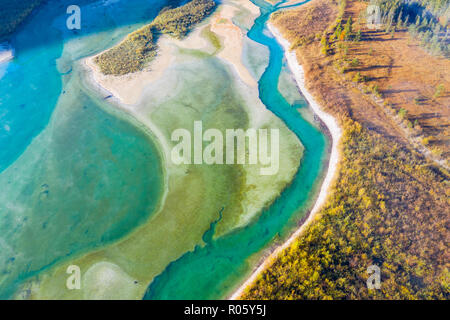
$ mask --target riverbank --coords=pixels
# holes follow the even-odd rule
[[[103,74],[98,65],[94,62],[96,57],[102,55],[106,50],[84,60],[86,65],[92,70],[92,76],[98,84],[117,98],[122,104],[131,105],[137,104],[143,95],[145,88],[155,82],[175,61],[180,50],[200,51],[210,55],[214,55],[228,63],[234,69],[245,84],[253,88],[257,86],[256,82],[242,62],[241,55],[243,48],[244,34],[240,28],[233,23],[232,19],[242,10],[247,10],[252,21],[259,13],[258,8],[249,1],[238,1],[239,6],[233,4],[233,2],[221,4],[213,15],[188,34],[186,38],[180,40],[163,34],[157,41],[158,48],[156,57],[146,66],[144,70],[129,74],[119,76]],[[214,43],[205,36],[205,30],[209,30],[220,42],[220,49],[215,48]]]
[[[292,244],[295,239],[299,237],[314,219],[328,197],[330,187],[336,175],[339,159],[339,142],[342,135],[342,131],[339,126],[335,118],[330,114],[325,112],[307,89],[306,86],[303,67],[298,63],[295,51],[290,50],[291,45],[279,32],[274,26],[268,23],[268,28],[285,50],[285,56],[289,67],[294,76],[298,86],[303,95],[306,99],[316,115],[318,116],[328,129],[332,140],[332,145],[330,157],[326,175],[315,203],[306,220],[286,241],[267,257],[264,261],[252,274],[238,290],[231,295],[230,299],[234,300],[239,298],[244,292],[257,278],[265,269],[269,268],[271,264],[278,255]]]

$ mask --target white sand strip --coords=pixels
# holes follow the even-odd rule
[[[330,187],[336,174],[339,157],[339,151],[338,146],[342,133],[335,118],[331,115],[323,111],[314,98],[306,88],[303,67],[298,63],[295,51],[290,51],[290,44],[279,32],[275,27],[268,23],[268,28],[283,47],[288,64],[303,95],[306,99],[312,109],[327,127],[330,132],[332,140],[332,148],[327,172],[319,193],[318,197],[307,219],[300,228],[295,231],[288,239],[288,240],[271,253],[264,261],[240,287],[233,293],[229,299],[234,300],[238,299],[249,286],[254,283],[257,278],[274,260],[280,253],[291,245],[304,231],[313,220],[325,202],[329,193]]]

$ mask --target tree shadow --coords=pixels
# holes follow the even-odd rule
[[[383,93],[388,94],[404,93],[409,92],[418,92],[418,90],[416,89],[387,89],[383,91],[385,92]]]

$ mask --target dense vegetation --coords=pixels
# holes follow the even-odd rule
[[[24,0],[18,1],[4,0],[0,0],[0,39],[4,37],[13,32],[30,13],[39,5],[45,1],[43,0]]]
[[[427,148],[435,159],[442,162],[449,158],[445,132],[436,137],[435,133],[441,131],[435,129],[448,127],[446,123],[434,123],[424,120],[425,106],[418,108],[425,104],[446,106],[444,98],[438,102],[438,98],[446,96],[447,86],[430,78],[426,82],[411,84],[409,90],[417,90],[416,97],[411,98],[411,103],[407,100],[399,101],[401,97],[401,91],[394,94],[390,91],[393,83],[386,84],[391,72],[390,68],[394,67],[394,54],[390,50],[389,46],[384,46],[382,42],[377,46],[370,45],[374,40],[389,43],[388,37],[393,40],[400,40],[406,34],[408,41],[408,46],[413,43],[417,44],[425,48],[428,53],[449,58],[448,19],[450,12],[449,0],[443,1],[426,1],[416,2],[388,1],[380,0],[375,2],[380,5],[382,28],[374,31],[366,28],[361,21],[366,21],[366,10],[356,11],[354,15],[354,20],[347,10],[344,18],[345,7],[351,7],[356,1],[339,0],[340,9],[339,14],[335,22],[321,34],[315,37],[321,37],[321,52],[323,56],[330,56],[334,67],[343,77],[347,81],[352,81],[359,90],[376,98],[378,104],[382,104],[385,109],[403,129],[404,133],[412,140]],[[427,85],[433,85],[434,93],[426,92]],[[445,82],[449,80],[448,75],[442,74],[441,79]],[[406,48],[400,44],[397,48],[397,53]],[[414,70],[409,73],[414,76]]]
[[[344,127],[342,158],[340,174],[331,199],[322,211],[319,219],[288,249],[260,277],[256,284],[242,297],[249,299],[390,299],[428,299],[433,298],[448,299],[450,286],[449,279],[448,244],[449,220],[448,201],[449,191],[442,173],[436,172],[416,155],[381,136],[368,131],[354,121],[346,120]],[[381,290],[368,290],[366,286],[367,269],[371,264],[381,267]]]
[[[450,53],[450,47],[448,35],[448,20],[450,16],[450,0],[425,0],[408,2],[400,0],[379,0],[378,3],[381,9],[382,18],[382,22],[385,26],[387,32],[391,31],[395,33],[395,29],[404,27],[408,29],[412,37],[420,40],[422,46],[430,52],[434,54],[440,54],[449,57]]]
[[[126,39],[116,46],[108,50],[95,58],[95,62],[99,65],[101,71],[105,74],[121,75],[138,71],[142,69],[156,54],[157,47],[154,38],[154,32],[151,26],[148,25],[128,35]]]
[[[448,57],[450,53],[450,47],[448,33],[448,19],[450,15],[450,0],[432,0],[412,1],[408,2],[401,0],[378,0],[369,2],[379,5],[381,17],[381,22],[386,32],[393,35],[398,30],[407,29],[412,37],[419,40],[422,46],[427,49],[430,53],[443,55]],[[347,20],[345,27],[341,25],[343,10],[342,9],[335,26],[335,31],[331,40],[347,40],[361,41],[361,31],[352,30],[352,19]],[[323,38],[323,54],[330,50],[327,46],[327,39]],[[340,0],[341,9],[345,7],[346,0]]]
[[[142,70],[145,66],[156,54],[157,47],[156,40],[159,33],[168,34],[177,38],[181,38],[185,36],[193,26],[201,21],[213,11],[216,5],[214,0],[193,0],[188,3],[180,7],[171,9],[169,8],[163,9],[153,22],[128,35],[126,39],[116,46],[96,57],[95,61],[99,66],[103,74],[122,75]]]

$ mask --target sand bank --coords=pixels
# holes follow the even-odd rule
[[[100,70],[98,66],[94,61],[95,57],[101,54],[84,59],[86,64],[92,71],[92,76],[97,83],[117,98],[122,104],[132,105],[137,103],[142,95],[144,88],[160,77],[174,59],[172,52],[173,49],[170,45],[170,39],[162,36],[158,43],[158,54],[148,67],[139,72],[120,76],[104,75]]]
[[[138,103],[143,93],[145,88],[161,77],[164,72],[176,59],[176,53],[178,49],[200,50],[210,54],[214,54],[214,47],[202,34],[203,29],[209,27],[211,31],[217,34],[221,40],[222,44],[222,49],[217,53],[217,57],[229,63],[235,70],[244,83],[252,87],[257,87],[256,80],[252,77],[247,69],[243,64],[241,59],[244,35],[241,29],[232,22],[232,18],[239,9],[233,5],[223,4],[218,7],[216,12],[211,18],[208,24],[199,26],[195,29],[184,39],[180,40],[164,35],[158,40],[158,51],[157,55],[144,70],[134,73],[120,76],[106,75],[102,74],[94,60],[97,55],[85,59],[86,65],[93,71],[92,76],[96,82],[106,90],[112,94],[122,103],[128,105],[134,105]],[[248,10],[252,15],[257,16],[259,13],[259,9],[249,1],[237,1],[236,3]]]
[[[221,38],[223,49],[216,55],[220,58],[231,64],[236,70],[240,78],[248,85],[252,87],[257,87],[257,82],[251,75],[248,70],[243,64],[241,58],[243,50],[243,41],[244,35],[241,29],[232,22],[232,18],[239,9],[230,5],[225,4],[221,6],[213,18],[211,25],[211,31],[217,34]]]
[[[283,47],[288,64],[303,95],[306,99],[312,109],[328,128],[332,139],[332,149],[326,175],[315,203],[307,219],[300,228],[295,231],[286,241],[267,257],[264,261],[252,274],[239,289],[231,295],[230,299],[238,299],[250,285],[254,283],[257,278],[265,269],[269,267],[274,260],[281,252],[287,248],[304,232],[307,227],[315,218],[328,196],[330,187],[335,177],[337,170],[339,158],[339,151],[338,146],[342,132],[335,118],[331,115],[323,111],[321,107],[306,88],[304,73],[303,67],[298,62],[295,51],[290,51],[291,44],[284,38],[274,26],[269,23],[268,28]]]

